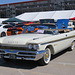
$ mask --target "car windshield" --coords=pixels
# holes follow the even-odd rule
[[[40,29],[35,32],[33,33],[40,34],[54,34],[54,32],[49,29],[50,30],[43,30],[45,29],[42,30]]]
[[[36,32],[36,33],[42,33],[43,34],[43,33],[45,34],[45,33],[48,33],[48,34],[51,33],[52,34],[53,32],[51,30],[56,30],[56,26],[55,25],[47,25],[45,24],[45,25],[30,25],[25,27],[25,28],[22,33],[35,33]],[[46,29],[48,29],[46,30]],[[44,29],[45,29],[45,30]],[[48,31],[47,31],[48,30]]]

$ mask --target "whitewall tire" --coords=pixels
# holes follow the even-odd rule
[[[74,50],[75,46],[75,41],[73,41],[70,48],[69,48],[71,51]]]
[[[49,64],[51,57],[51,52],[49,48],[46,48],[45,51],[47,52],[45,52],[43,57],[39,60],[40,65],[45,65]]]

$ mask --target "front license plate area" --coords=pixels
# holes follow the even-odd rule
[[[16,59],[16,55],[14,54],[9,54],[9,58],[12,59]]]

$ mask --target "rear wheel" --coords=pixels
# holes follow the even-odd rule
[[[70,48],[69,48],[71,51],[74,50],[75,46],[75,41],[73,41]]]
[[[1,33],[1,37],[6,36],[6,34],[7,33],[3,32]]]
[[[51,52],[49,48],[46,48],[45,51],[46,51],[43,57],[39,60],[39,64],[41,65],[45,65],[49,64],[51,57]]]

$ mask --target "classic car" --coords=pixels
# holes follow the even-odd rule
[[[8,28],[7,33],[8,36],[13,35],[21,34],[25,27],[26,26],[32,24],[33,24],[33,22],[29,22],[29,23],[22,24],[22,23],[17,25],[12,28]]]
[[[7,33],[8,36],[13,35],[21,34],[25,27],[25,25],[21,24],[22,25],[17,25],[12,28],[8,28]]]
[[[38,25],[39,26],[39,29],[32,33],[30,32],[30,29],[32,30],[32,29],[35,29],[36,26],[34,26],[32,24],[31,29],[30,26],[27,27],[27,29],[30,28],[28,33],[19,34],[19,35],[13,35],[13,36],[2,37],[2,38],[0,38],[0,54],[2,59],[3,58],[5,61],[10,61],[10,59],[33,60],[33,61],[38,61],[41,65],[47,65],[50,62],[50,59],[51,59],[51,55],[53,55],[63,50],[69,48],[69,49],[73,50],[75,46],[75,31],[70,31],[70,32],[62,33],[60,34],[60,33],[59,34],[57,28],[55,25],[46,25],[46,24],[45,25]],[[56,29],[54,29],[55,27]]]
[[[2,37],[7,35],[7,30],[8,28],[12,28],[14,26],[6,24],[1,24],[0,27],[0,36]]]
[[[39,29],[57,29],[57,26],[55,24],[51,23],[47,24],[49,23],[39,24],[41,23],[33,23],[35,24],[31,24],[25,27],[22,33],[27,33],[31,32],[32,33],[38,30]]]
[[[72,28],[72,30],[75,30],[75,21],[69,21],[68,28]]]

